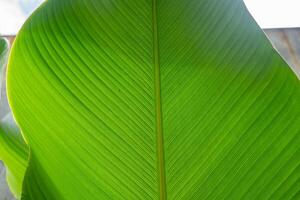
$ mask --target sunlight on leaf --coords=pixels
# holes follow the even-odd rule
[[[8,97],[14,116],[30,146],[30,161],[23,187],[23,200],[142,199],[288,199],[299,198],[300,113],[300,84],[294,73],[272,47],[265,35],[249,14],[242,0],[188,0],[135,0],[131,1],[49,0],[44,3],[29,19],[18,34],[10,56],[8,72]]]

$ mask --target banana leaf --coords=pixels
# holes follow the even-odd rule
[[[16,120],[30,148],[30,159],[23,185],[22,200],[46,200],[147,199],[273,199],[300,199],[300,193],[300,100],[300,83],[293,72],[272,46],[263,32],[249,14],[242,0],[134,0],[130,1],[116,0],[48,0],[30,17],[18,34],[11,52],[7,75],[9,102]]]

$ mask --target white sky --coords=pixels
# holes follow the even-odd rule
[[[269,28],[292,27],[300,27],[300,0],[244,0],[249,10],[252,14],[258,23],[262,28]],[[26,5],[32,4],[36,4],[31,10],[37,7],[43,0],[0,0],[0,35],[7,35],[16,34],[28,16],[28,14],[24,14],[24,10],[21,9],[20,2]]]
[[[38,7],[40,3],[45,0],[0,0],[0,35],[15,35],[33,10]],[[23,4],[23,9],[22,7]]]
[[[3,35],[10,34],[14,34],[20,27],[23,23],[26,18],[22,13],[20,8],[15,0],[7,1],[9,0],[0,0],[0,34]]]
[[[244,1],[248,8],[251,13],[262,28],[271,28],[294,27],[300,27],[300,0],[244,0]]]

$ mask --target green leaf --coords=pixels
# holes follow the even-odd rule
[[[15,123],[8,105],[7,99],[5,94],[6,88],[5,79],[3,80],[5,72],[5,68],[8,54],[9,50],[9,46],[7,41],[1,38],[0,39],[0,65],[2,73],[1,72],[0,87],[1,91],[0,102],[0,160],[3,160],[6,167],[6,171],[8,184],[13,193],[15,197],[20,198],[21,196],[23,180],[26,168],[27,162],[27,147],[23,139],[19,129]]]
[[[55,199],[86,200],[103,199],[294,199],[299,198],[300,192],[299,180],[300,146],[300,84],[295,75],[275,50],[249,14],[241,0],[135,0],[131,1],[111,0],[48,0],[28,20],[18,35],[11,53],[8,74],[8,94],[13,113],[31,149],[30,163],[24,183],[23,199],[30,200]]]
[[[7,182],[11,190],[15,197],[19,199],[21,197],[22,187],[25,172],[27,164],[27,147],[23,140],[20,132],[10,128],[4,126],[6,125],[1,124],[0,129],[0,160],[3,160],[6,167]]]
[[[6,40],[0,37],[0,69],[2,70],[5,64],[6,64],[6,60],[8,49],[8,44]]]

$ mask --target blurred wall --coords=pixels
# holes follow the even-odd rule
[[[300,28],[291,28],[289,29],[269,29],[265,30],[265,32],[273,44],[273,45],[279,52],[282,56],[293,69],[297,74],[300,79]]]

